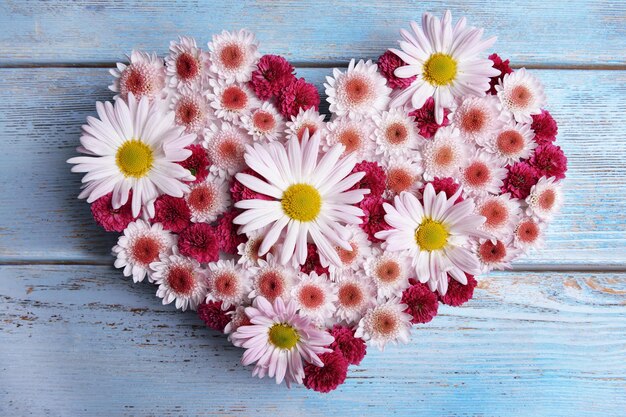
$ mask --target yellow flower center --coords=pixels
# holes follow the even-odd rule
[[[145,143],[137,139],[131,139],[123,143],[116,153],[116,163],[122,173],[127,177],[141,178],[147,174],[152,167],[154,159],[152,149]]]
[[[415,239],[418,245],[422,250],[431,251],[442,249],[446,245],[449,235],[447,228],[440,222],[425,218],[415,231]]]
[[[321,197],[316,188],[308,184],[295,184],[288,187],[284,192],[281,201],[282,208],[285,214],[292,219],[307,222],[315,220],[320,211],[322,202]]]
[[[436,53],[431,55],[425,63],[423,69],[423,78],[429,83],[434,86],[442,86],[449,85],[455,78],[457,74],[457,62],[449,55],[441,53]]]
[[[274,324],[269,331],[269,341],[275,346],[282,349],[292,349],[296,345],[300,338],[296,330],[292,327],[288,325],[284,324]]]

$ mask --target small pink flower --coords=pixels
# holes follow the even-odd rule
[[[340,351],[349,363],[353,365],[359,365],[366,354],[366,344],[364,340],[354,336],[354,330],[348,327],[339,325],[335,325],[330,332],[335,339],[335,340],[330,346],[331,349]]]
[[[187,227],[190,223],[191,213],[184,198],[177,198],[166,195],[163,195],[155,200],[155,215],[153,219],[153,222],[161,223],[165,229],[175,233],[179,233]]]
[[[557,123],[547,110],[542,110],[540,114],[532,115],[533,120],[531,128],[535,133],[534,141],[541,145],[554,142],[558,133]]]
[[[385,78],[388,86],[394,89],[402,89],[408,87],[416,78],[416,76],[405,78],[398,78],[393,72],[398,68],[407,65],[402,59],[389,50],[388,50],[378,58],[378,68],[380,72]]]
[[[436,133],[440,127],[448,126],[450,123],[448,116],[450,113],[450,109],[444,108],[443,120],[441,124],[438,124],[435,119],[435,115],[434,111],[435,107],[435,103],[433,98],[429,97],[421,108],[413,111],[408,114],[413,117],[419,130],[419,134],[426,139],[432,138]]]
[[[452,306],[460,306],[472,298],[474,290],[477,285],[477,282],[473,275],[466,274],[468,284],[464,285],[453,279],[449,278],[448,290],[444,296],[439,295],[439,300],[443,303]]]
[[[94,201],[91,205],[91,211],[95,221],[107,231],[122,232],[135,218],[132,214],[132,210],[131,206],[132,196],[129,196],[127,203],[115,210],[112,205],[112,193],[109,193]]]
[[[327,393],[335,389],[345,381],[349,364],[340,351],[332,351],[334,352],[322,353],[319,357],[323,363],[322,368],[313,364],[307,364],[304,369],[305,377],[302,383],[308,388],[323,393]]]
[[[529,164],[537,171],[538,176],[554,177],[558,180],[565,178],[565,173],[567,170],[567,159],[560,147],[549,143],[547,143],[536,147],[534,154],[529,160]]]
[[[361,172],[365,172],[365,176],[351,189],[369,189],[370,191],[367,197],[380,197],[385,189],[386,183],[386,176],[382,167],[376,162],[364,161],[356,164],[351,173]]]
[[[509,59],[503,61],[496,53],[489,55],[488,58],[493,61],[493,67],[500,70],[501,74],[495,77],[491,77],[490,84],[490,88],[486,93],[493,95],[497,94],[495,87],[504,77],[504,75],[509,74],[513,72],[509,64]]]
[[[411,323],[425,323],[429,322],[437,315],[438,307],[438,301],[437,296],[434,292],[430,290],[426,284],[421,283],[411,280],[412,285],[403,291],[401,302],[409,307],[404,311],[412,316]]]
[[[267,100],[274,96],[278,95],[281,91],[295,79],[294,68],[285,58],[275,55],[263,55],[257,65],[257,70],[252,72],[252,77],[249,83],[251,87],[259,99],[263,100]]]
[[[191,257],[200,263],[213,262],[219,260],[219,251],[218,240],[214,228],[208,224],[204,223],[194,223],[189,226],[179,234],[178,247],[182,255]]]
[[[315,108],[315,110],[319,110],[320,98],[317,88],[312,84],[306,82],[304,78],[295,79],[288,85],[281,90],[281,93],[278,98],[278,108],[282,115],[287,118],[298,114],[300,109],[307,110],[310,108]]]

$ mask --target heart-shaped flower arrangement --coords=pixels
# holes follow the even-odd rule
[[[117,64],[111,89],[117,93],[114,102],[96,103],[98,117],[88,117],[78,151],[86,155],[69,159],[73,171],[84,173],[81,198],[87,198],[96,221],[107,231],[123,232],[113,250],[115,265],[136,282],[146,279],[157,286],[156,295],[181,310],[195,309],[210,328],[225,332],[234,345],[244,348],[242,364],[256,364],[252,373],[326,392],[344,382],[349,365],[359,365],[368,344],[382,348],[388,343],[408,343],[411,325],[429,322],[437,313],[439,302],[458,307],[473,296],[476,274],[507,267],[512,260],[540,243],[546,224],[560,206],[566,158],[555,142],[558,127],[544,107],[546,99],[539,80],[524,69],[514,71],[496,55],[480,56],[496,39],[482,39],[483,30],[467,26],[463,18],[452,27],[449,11],[440,19],[428,14],[401,34],[400,49],[390,49],[375,62],[352,60],[346,70],[335,69],[325,84],[331,114],[328,122],[317,112],[320,100],[316,87],[295,76],[293,67],[279,55],[260,56],[254,36],[245,30],[216,34],[203,52],[191,37],[172,42],[166,59],[134,50],[127,64]]]

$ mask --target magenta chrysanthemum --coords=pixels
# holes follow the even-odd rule
[[[529,159],[529,163],[536,171],[538,176],[553,177],[559,180],[565,178],[565,174],[567,170],[567,159],[560,147],[552,144],[553,143],[547,143],[536,148],[533,156]]]
[[[267,100],[274,96],[276,96],[295,79],[294,68],[285,58],[275,55],[265,55],[259,60],[256,70],[252,72],[252,77],[249,83],[258,98],[262,100]]]
[[[378,58],[378,66],[381,73],[385,78],[389,87],[396,89],[400,89],[408,87],[416,78],[416,76],[405,78],[399,78],[394,73],[396,69],[407,64],[403,60],[391,51],[388,50]]]
[[[278,104],[279,110],[283,116],[287,118],[292,116],[296,116],[300,110],[307,110],[311,108],[317,110],[319,109],[320,99],[318,91],[314,85],[306,82],[304,78],[292,80],[289,84],[282,89],[278,99]]]
[[[208,224],[204,223],[194,223],[189,226],[179,234],[178,246],[181,254],[188,256],[200,262],[210,262],[218,260],[219,256],[219,244],[216,233],[214,228]]]
[[[412,316],[411,322],[415,324],[418,323],[425,323],[429,322],[437,315],[438,307],[438,302],[437,295],[429,289],[427,285],[414,281],[413,280],[413,285],[404,290],[401,301],[409,307],[404,311]]]
[[[335,389],[345,381],[347,374],[348,366],[348,362],[341,352],[336,351],[320,354],[320,359],[323,363],[322,367],[311,364],[307,364],[304,369],[305,377],[302,383],[308,388],[323,393],[327,393]]]
[[[112,205],[112,193],[108,193],[95,201],[91,204],[91,211],[95,221],[107,231],[122,232],[136,217],[132,215],[131,198],[127,203],[116,209]]]
[[[339,325],[335,325],[330,331],[331,335],[336,339],[330,346],[330,348],[336,351],[340,351],[343,356],[345,357],[349,364],[355,365],[359,365],[365,356],[366,354],[366,344],[364,340],[354,336],[354,330],[348,327]]]
[[[440,127],[448,126],[450,123],[448,116],[451,112],[448,108],[443,109],[443,118],[441,123],[437,123],[435,119],[435,103],[433,97],[427,99],[421,108],[411,111],[408,115],[414,118],[415,123],[419,130],[419,134],[426,139],[432,138]]]

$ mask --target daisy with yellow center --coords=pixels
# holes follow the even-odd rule
[[[455,100],[467,96],[484,96],[489,87],[490,77],[499,75],[500,71],[492,67],[493,63],[488,59],[479,58],[480,54],[495,43],[496,37],[482,40],[482,29],[466,26],[465,17],[460,20],[452,28],[450,11],[446,11],[442,20],[428,13],[423,15],[421,28],[416,22],[411,22],[412,32],[401,30],[400,49],[390,49],[408,65],[395,69],[395,75],[400,78],[417,77],[413,83],[394,97],[391,102],[392,107],[400,106],[410,101],[411,108],[418,109],[422,107],[427,99],[432,96],[435,101],[435,117],[438,124],[442,123],[444,116],[444,108],[455,108]]]
[[[71,171],[86,173],[82,180],[84,186],[79,198],[87,198],[88,204],[111,192],[113,209],[117,209],[127,203],[131,189],[133,216],[138,216],[143,208],[150,217],[154,217],[154,201],[161,193],[181,198],[189,189],[183,181],[191,181],[195,179],[190,172],[177,163],[186,160],[192,152],[184,147],[193,144],[196,134],[184,134],[185,127],[174,125],[174,112],[162,113],[158,103],[151,103],[147,97],[137,100],[132,93],[128,95],[128,103],[118,98],[114,104],[96,102],[98,118],[88,117],[88,124],[83,126],[83,134],[79,151],[88,155],[69,159],[68,163],[75,164]]]
[[[384,246],[387,252],[401,252],[410,258],[418,280],[423,283],[428,283],[430,289],[444,295],[448,287],[448,275],[462,284],[466,285],[467,279],[465,273],[476,274],[480,272],[480,265],[476,255],[466,248],[471,238],[488,237],[479,227],[486,221],[484,217],[474,214],[474,204],[471,199],[455,203],[461,192],[461,188],[448,199],[445,192],[435,193],[433,186],[429,183],[424,189],[423,204],[413,195],[405,192],[395,197],[393,205],[385,203],[385,221],[393,228],[376,233],[376,237],[385,241]]]
[[[325,267],[330,263],[337,266],[341,266],[341,260],[335,248],[339,247],[348,251],[352,250],[345,225],[362,223],[363,210],[355,206],[370,191],[366,189],[349,190],[364,176],[363,172],[350,174],[356,162],[355,155],[340,158],[345,148],[337,143],[319,158],[320,133],[313,135],[310,139],[307,131],[300,142],[297,137],[290,139],[286,145],[276,142],[263,145],[257,143],[246,147],[245,158],[247,165],[266,180],[242,173],[236,175],[237,180],[255,192],[269,196],[272,200],[252,199],[239,201],[234,206],[244,211],[233,222],[242,226],[240,231],[247,234],[267,226],[268,228],[258,253],[263,257],[282,237],[282,244],[277,251],[277,256],[282,265],[293,260],[295,265],[303,265],[307,257],[307,242],[310,237],[320,254]]]

